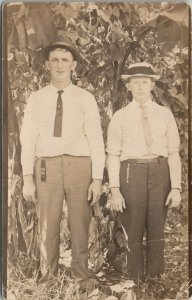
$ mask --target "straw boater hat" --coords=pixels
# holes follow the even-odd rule
[[[122,74],[121,77],[122,79],[127,81],[132,77],[136,77],[143,76],[152,78],[153,80],[157,80],[161,77],[160,76],[155,74],[153,69],[152,65],[145,62],[140,62],[142,63],[138,63],[130,64],[128,69],[126,73],[127,74]]]
[[[70,38],[66,36],[65,37],[61,36],[58,37],[48,45],[43,48],[42,51],[43,54],[45,58],[48,58],[49,52],[59,47],[59,48],[63,48],[71,52],[75,60],[79,60],[81,58],[78,50],[74,45]]]

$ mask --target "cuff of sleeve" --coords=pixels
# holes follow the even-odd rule
[[[32,164],[32,167],[31,165],[29,166],[24,166],[26,167],[22,166],[23,174],[23,176],[28,175],[30,175],[34,173],[34,169]]]
[[[171,182],[171,188],[173,189],[177,189],[181,190],[182,187],[181,186],[180,180],[179,182],[176,178],[174,178],[175,180],[172,179]]]
[[[181,186],[173,186],[170,188],[180,190],[181,192]]]
[[[109,188],[119,188],[120,186],[119,180],[110,180],[109,183]]]

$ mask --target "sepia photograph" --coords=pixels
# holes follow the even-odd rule
[[[191,106],[190,102],[191,68],[191,44],[190,4],[183,2],[64,2],[10,2],[2,4],[3,100],[2,104],[3,118],[3,152],[2,167],[3,171],[2,210],[3,221],[2,242],[2,300],[9,300],[171,300],[191,300],[192,284],[192,260],[190,240],[190,170],[190,150]]]

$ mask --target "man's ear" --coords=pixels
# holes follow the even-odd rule
[[[155,82],[153,81],[151,81],[151,89],[152,91],[155,85]]]
[[[131,90],[131,86],[129,81],[127,81],[126,83],[126,87],[130,92]]]
[[[72,69],[70,70],[74,71],[77,65],[77,61],[73,60],[72,67]]]
[[[46,60],[45,65],[46,69],[49,70],[50,68],[49,62],[50,61]]]

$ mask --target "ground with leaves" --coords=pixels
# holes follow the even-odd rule
[[[103,265],[97,275],[100,282],[98,288],[93,291],[89,294],[85,293],[80,293],[78,285],[74,283],[70,277],[70,270],[71,252],[70,248],[66,250],[67,244],[61,243],[60,251],[60,266],[57,280],[53,281],[48,287],[45,283],[37,286],[35,282],[35,274],[30,279],[26,275],[26,270],[29,262],[25,254],[20,254],[16,260],[9,264],[8,271],[8,300],[36,300],[50,300],[48,299],[57,300],[62,299],[66,300],[79,299],[102,300],[113,300],[117,299],[126,300],[147,299],[145,300],[172,299],[183,300],[188,298],[188,253],[187,228],[181,230],[180,220],[181,216],[175,211],[170,211],[168,217],[166,225],[165,235],[166,249],[165,247],[166,269],[165,274],[159,279],[153,279],[147,278],[144,283],[130,281],[106,262]],[[94,269],[94,264],[90,263],[90,268]]]

